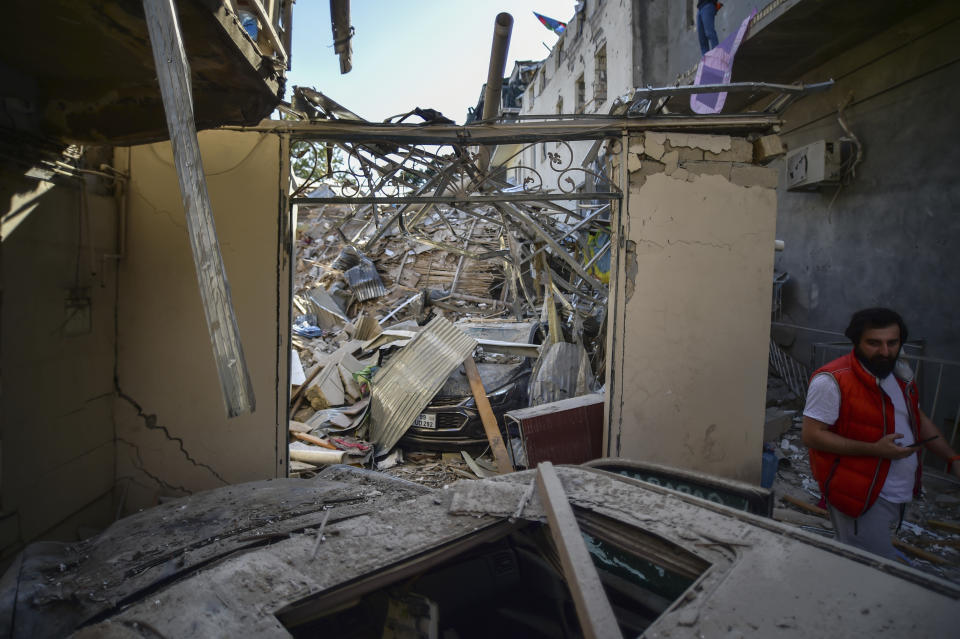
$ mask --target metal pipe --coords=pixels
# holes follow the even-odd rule
[[[509,13],[503,12],[496,16],[487,81],[484,92],[484,104],[481,118],[486,121],[497,118],[500,113],[503,78],[513,23],[513,18]],[[485,146],[480,148],[477,164],[481,174],[485,173],[489,165],[493,152],[493,147]]]
[[[486,120],[497,117],[500,111],[502,84],[514,19],[509,13],[503,12],[496,16],[487,81],[484,96],[484,103],[482,118]]]

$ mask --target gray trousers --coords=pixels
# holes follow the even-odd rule
[[[834,507],[829,507],[829,513],[838,541],[856,547],[892,560],[900,559],[891,543],[891,536],[900,519],[900,504],[890,502],[882,498],[878,498],[874,505],[856,520],[838,511]]]

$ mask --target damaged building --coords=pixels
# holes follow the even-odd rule
[[[829,620],[856,605],[864,633],[947,635],[959,594],[955,482],[934,470],[927,503],[907,511],[900,547],[926,563],[911,568],[836,544],[803,459],[794,412],[810,369],[840,347],[831,332],[854,305],[927,303],[930,289],[906,285],[927,267],[949,282],[952,183],[933,167],[920,195],[928,219],[916,227],[894,211],[908,194],[882,178],[911,133],[949,159],[955,152],[929,127],[879,135],[907,111],[940,123],[945,107],[930,95],[954,64],[938,45],[956,29],[956,10],[943,1],[871,15],[806,0],[776,0],[757,10],[732,0],[716,20],[723,35],[747,24],[731,83],[696,87],[695,0],[672,4],[581,2],[549,57],[505,67],[511,16],[497,16],[488,80],[463,127],[428,107],[373,123],[336,102],[328,88],[284,87],[291,60],[292,0],[128,0],[81,5],[45,1],[59,36],[95,58],[15,37],[2,45],[6,112],[3,148],[3,397],[0,538],[6,576],[0,588],[0,626],[10,636],[487,636],[508,627],[515,636],[829,635]],[[917,322],[923,340],[908,351],[927,381],[925,399],[947,438],[956,433],[958,403],[950,309],[935,304],[938,315]],[[329,3],[340,71],[352,68],[349,2]],[[930,247],[910,269],[899,268],[903,236]],[[718,113],[696,113],[690,101],[724,92],[728,105]],[[790,399],[771,407],[770,372]],[[890,232],[862,232],[869,208]],[[798,174],[797,152],[812,171],[833,166],[833,175]],[[856,255],[888,256],[890,265],[867,268]],[[890,615],[886,606],[893,590],[909,615]],[[825,584],[820,566],[830,563],[839,577]],[[116,58],[116,73],[96,75]]]

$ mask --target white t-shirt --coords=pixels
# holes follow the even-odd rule
[[[815,376],[809,387],[803,415],[833,426],[839,417],[841,398],[839,388],[833,376],[828,373],[822,373]],[[917,455],[911,455],[902,459],[892,460],[890,468],[880,496],[893,503],[905,503],[912,500],[917,464]],[[904,395],[894,375],[890,374],[880,382],[880,386],[893,403],[895,419],[895,431],[904,436],[896,442],[902,447],[915,443],[915,439],[910,427],[910,420]]]

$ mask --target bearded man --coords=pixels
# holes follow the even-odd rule
[[[802,438],[809,451],[812,472],[826,501],[835,532],[839,541],[891,559],[899,558],[891,543],[891,529],[902,521],[905,505],[919,495],[922,463],[920,457],[923,448],[948,460],[948,470],[960,478],[959,458],[936,427],[919,408],[917,388],[910,367],[898,357],[909,333],[900,314],[886,308],[869,308],[854,313],[844,334],[853,342],[853,351],[819,368],[812,376],[803,415]]]

